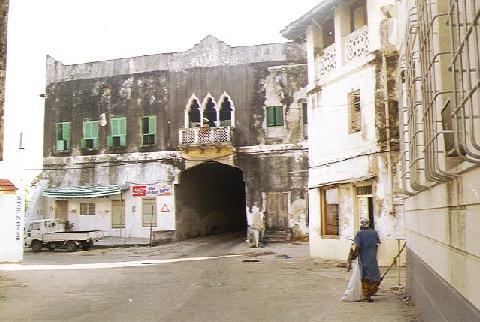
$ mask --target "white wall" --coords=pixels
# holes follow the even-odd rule
[[[480,309],[480,274],[480,244],[479,240],[480,232],[480,168],[477,167],[461,175],[454,184],[438,184],[431,189],[417,194],[405,200],[407,240],[408,247],[439,275],[476,307]]]
[[[21,193],[17,194],[0,194],[0,207],[1,211],[0,218],[0,262],[20,262],[23,258],[24,229],[23,214],[23,207]]]
[[[380,265],[389,265],[398,251],[397,238],[405,238],[402,207],[395,208],[392,200],[392,189],[386,165],[386,154],[379,152],[375,114],[376,71],[373,65],[364,65],[324,84],[318,93],[314,94],[316,103],[310,112],[309,137],[309,160],[310,164],[309,177],[310,199],[310,243],[311,255],[326,258],[343,260],[347,258],[351,242],[358,228],[358,217],[356,208],[355,185],[359,183],[373,184],[373,194],[375,226],[382,241],[378,255]],[[324,185],[343,183],[339,186],[340,198],[340,232],[338,237],[321,237],[321,220],[320,197],[317,187]],[[360,88],[361,114],[361,131],[349,134],[349,122],[348,93]]]
[[[314,166],[320,163],[336,160],[376,149],[375,106],[375,67],[365,67],[360,70],[351,72],[335,82],[323,86],[322,91],[316,94],[316,106],[311,108],[309,132],[309,148],[310,164]],[[348,127],[348,93],[355,89],[360,89],[361,110],[361,119],[362,131],[353,134],[349,134]]]
[[[125,202],[125,228],[112,228],[112,200],[120,200],[120,195],[108,198],[84,199],[86,200],[73,199],[69,200],[68,209],[68,219],[70,223],[74,225],[72,230],[102,230],[106,236],[146,238],[150,238],[150,227],[142,227],[142,197],[132,197],[129,191],[122,193],[122,198]],[[162,196],[156,197],[157,201],[157,227],[153,227],[151,231],[170,230],[175,230],[175,206],[173,192],[171,196]],[[95,202],[96,215],[80,215],[80,202]],[[48,198],[47,203],[48,212],[47,218],[55,218],[55,202],[54,198]]]

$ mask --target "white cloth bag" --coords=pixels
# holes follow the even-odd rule
[[[362,288],[361,275],[359,259],[357,258],[353,267],[353,271],[346,290],[343,295],[341,299],[343,301],[352,302],[359,301],[363,299]]]

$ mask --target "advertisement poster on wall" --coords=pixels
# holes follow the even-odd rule
[[[148,197],[167,196],[171,196],[172,192],[171,186],[159,184],[139,184],[137,185],[132,185],[131,188],[131,192],[133,197]]]

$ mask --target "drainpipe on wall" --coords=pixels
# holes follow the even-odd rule
[[[390,214],[394,213],[393,200],[393,186],[392,163],[391,151],[390,118],[389,108],[388,89],[388,77],[387,58],[386,49],[384,49],[382,55],[383,82],[384,100],[385,125],[386,131],[387,155],[387,176],[390,187],[390,203],[388,207],[388,211]]]

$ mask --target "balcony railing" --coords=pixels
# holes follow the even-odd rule
[[[185,146],[192,145],[190,146],[199,145],[222,145],[231,143],[231,127],[215,127],[211,128],[207,127],[197,127],[193,128],[184,128],[179,130],[179,144]]]
[[[369,51],[368,46],[369,48],[368,35],[368,26],[363,26],[343,38],[344,44],[345,58],[347,62],[355,58],[360,57],[366,55]]]
[[[322,54],[318,56],[318,75],[320,76],[325,74],[335,69],[336,67],[336,54],[335,43],[334,43],[324,49]]]

